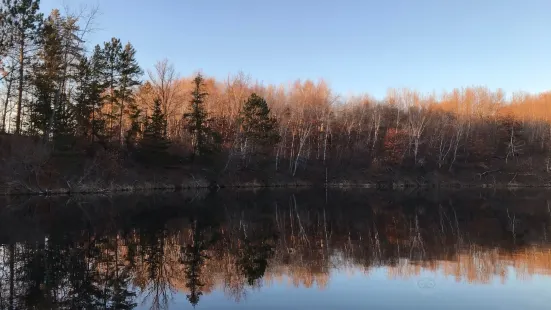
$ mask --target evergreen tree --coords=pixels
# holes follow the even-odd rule
[[[142,158],[149,161],[162,160],[165,155],[170,143],[166,137],[166,128],[167,124],[165,116],[162,111],[160,99],[156,99],[154,102],[154,109],[152,114],[146,122],[142,140],[140,141]]]
[[[110,286],[111,292],[110,301],[109,305],[107,309],[120,310],[129,310],[134,309],[137,305],[134,301],[135,296],[136,298],[136,293],[129,289],[131,281],[130,275],[126,272],[124,272],[120,275],[116,276],[108,281]]]
[[[83,137],[90,138],[92,142],[98,137],[102,137],[104,133],[104,121],[101,114],[101,109],[103,102],[103,92],[105,88],[104,72],[105,68],[105,61],[103,52],[98,44],[94,50],[93,55],[89,58],[83,57],[80,62],[77,75],[77,95],[75,109],[75,115],[77,123],[77,134]]]
[[[79,59],[83,58],[81,45],[82,41],[78,35],[79,29],[76,18],[70,17],[63,17],[58,10],[53,10],[49,17],[44,22],[39,43],[38,62],[35,66],[33,80],[37,95],[37,100],[31,106],[30,128],[42,133],[45,138],[49,138],[51,133],[60,137],[69,137],[74,133],[73,110],[73,105],[69,102],[71,85],[75,78],[72,73],[79,67]]]
[[[141,109],[134,103],[128,105],[128,114],[130,121],[130,129],[126,132],[125,141],[128,149],[133,149],[136,143],[137,138],[141,131]]]
[[[182,262],[185,268],[184,271],[186,277],[186,281],[185,285],[189,292],[186,297],[192,306],[194,307],[199,303],[201,294],[203,294],[201,290],[204,284],[201,280],[202,270],[205,260],[210,258],[205,253],[208,247],[208,242],[203,241],[203,235],[197,226],[197,222],[193,222],[193,239],[191,243],[183,247],[182,255],[183,257]]]
[[[74,119],[74,112],[69,104],[65,101],[61,104],[56,105],[54,111],[54,115],[52,127],[53,127],[53,133],[52,131],[54,141],[58,147],[62,144],[73,140],[75,126]]]
[[[39,35],[40,24],[43,18],[42,14],[39,11],[39,0],[2,0],[5,16],[5,29],[9,29],[10,33],[3,36],[17,48],[18,58],[18,93],[16,115],[15,124],[16,128],[15,130],[16,134],[20,134],[22,121],[23,93],[27,78],[25,71],[26,65],[29,60],[32,46]]]
[[[92,95],[92,83],[91,81],[92,77],[91,60],[84,56],[80,61],[76,77],[77,78],[76,97],[74,109],[74,113],[76,124],[75,132],[77,136],[88,139],[92,137],[92,116],[94,108],[94,104],[92,103],[90,98]]]
[[[116,38],[112,38],[110,42],[105,42],[103,50],[104,62],[105,85],[107,89],[107,93],[105,97],[106,102],[110,105],[110,111],[105,115],[108,128],[112,137],[118,136],[121,145],[125,139],[123,123],[126,105],[134,103],[134,97],[135,87],[141,84],[140,78],[143,72],[139,66],[135,58],[136,52],[133,46],[129,43],[123,47],[120,40]]]
[[[34,66],[33,71],[32,81],[35,91],[35,100],[31,103],[29,125],[31,133],[38,134],[42,134],[48,139],[50,120],[53,116],[55,103],[60,100],[60,84],[63,73],[63,50],[61,32],[62,22],[58,12],[54,11],[45,21],[41,33],[39,48],[37,55],[37,62]]]
[[[67,297],[59,303],[59,308],[68,309],[96,309],[102,306],[100,303],[102,295],[105,291],[100,285],[101,282],[98,270],[100,262],[96,259],[100,250],[96,243],[92,241],[89,245],[84,246],[76,242],[68,245],[67,265],[65,270],[68,271],[67,280],[63,285],[68,289]]]
[[[105,59],[105,80],[107,89],[107,93],[105,97],[106,101],[109,105],[109,112],[104,115],[106,119],[107,125],[110,135],[114,135],[113,127],[117,120],[117,100],[116,91],[120,84],[120,58],[123,52],[120,40],[116,38],[112,38],[110,42],[104,42],[103,52]]]
[[[192,137],[192,143],[194,151],[193,156],[198,156],[199,157],[208,155],[218,150],[220,142],[220,137],[209,125],[208,115],[204,106],[204,99],[209,94],[202,90],[204,86],[203,77],[199,73],[194,80],[194,88],[191,94],[192,95],[191,104],[191,112],[184,114],[184,117],[187,121],[187,128]]]
[[[7,7],[0,6],[0,73],[3,73],[4,59],[9,51],[13,46],[13,33],[7,20],[9,12]],[[1,78],[4,76],[0,76],[0,80]]]
[[[141,84],[139,78],[143,73],[135,58],[136,51],[130,43],[127,43],[119,58],[120,63],[118,68],[120,72],[120,86],[116,94],[117,100],[119,107],[119,121],[120,141],[121,145],[123,141],[123,116],[125,109],[125,104],[132,104],[134,101],[134,96],[135,87]],[[136,118],[137,116],[135,107],[132,112]]]
[[[267,241],[269,240],[263,240],[259,243],[254,243],[247,239],[243,240],[243,246],[240,250],[239,257],[237,264],[241,272],[247,279],[248,284],[252,286],[255,282],[263,277],[267,268],[269,259],[272,258],[275,251],[273,247]]]
[[[2,111],[0,132],[6,132],[6,120],[9,100],[12,93],[13,83],[15,81],[13,72],[13,68],[16,61],[9,57],[8,56],[12,50],[14,45],[13,38],[13,33],[7,19],[9,13],[6,6],[0,5],[0,81],[5,82],[6,89],[5,90],[5,100],[3,100],[3,107]]]
[[[254,93],[246,101],[240,114],[241,128],[244,134],[245,140],[245,149],[249,149],[253,152],[257,151],[258,149],[273,145],[279,142],[280,138],[277,128],[277,120],[271,116],[266,100]]]
[[[162,111],[160,99],[155,99],[154,103],[154,107],[152,115],[150,117],[146,127],[144,135],[144,139],[149,138],[157,140],[162,140],[166,139],[166,125],[167,127],[165,116]]]

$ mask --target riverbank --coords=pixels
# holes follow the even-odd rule
[[[222,189],[267,189],[290,188],[319,188],[342,189],[372,189],[393,190],[416,189],[513,189],[529,188],[551,189],[551,183],[493,183],[475,182],[469,183],[458,181],[450,181],[438,183],[416,183],[406,179],[401,180],[383,181],[352,181],[346,180],[327,183],[318,183],[299,180],[288,182],[280,182],[262,183],[256,180],[248,182],[232,183],[226,183],[210,182],[205,179],[200,179],[190,182],[177,184],[175,183],[152,183],[148,182],[140,183],[116,184],[112,183],[107,186],[101,186],[97,184],[85,184],[75,187],[41,188],[9,188],[4,187],[0,195],[4,196],[19,195],[31,195],[42,196],[65,195],[107,194],[124,193],[137,193],[153,191],[161,191],[172,192],[197,189],[215,191]]]
[[[153,165],[147,165],[134,159],[128,154],[100,149],[89,154],[80,152],[59,153],[41,152],[40,144],[34,144],[28,149],[18,147],[14,139],[9,155],[0,156],[0,195],[52,195],[95,194],[150,191],[175,191],[191,189],[250,188],[372,188],[377,189],[438,188],[460,189],[471,188],[507,189],[524,188],[551,188],[551,170],[536,162],[544,162],[543,157],[526,164],[520,164],[515,161],[504,162],[498,158],[492,158],[484,162],[458,162],[452,167],[441,167],[432,163],[417,165],[407,161],[400,164],[383,164],[373,165],[341,161],[326,165],[316,160],[306,161],[296,171],[282,161],[277,165],[272,157],[260,158],[254,163],[244,164],[240,159],[228,160],[229,154],[219,154],[208,161],[187,160],[168,162],[157,162]]]
[[[299,161],[293,161],[288,158],[259,155],[249,158],[226,152],[217,153],[207,158],[186,157],[187,152],[174,150],[172,154],[161,160],[151,161],[140,160],[139,153],[122,149],[113,145],[75,145],[70,149],[59,150],[35,137],[0,135],[0,195],[59,195],[153,191],[176,191],[190,189],[249,188],[364,188],[387,189],[420,188],[448,188],[452,189],[475,188],[551,188],[551,161],[541,154],[530,154],[526,159],[518,157],[511,159],[488,155],[486,159],[471,157],[459,158],[451,166],[430,160],[414,161],[407,157],[399,161],[355,159],[338,156],[330,160],[314,156],[306,157]]]

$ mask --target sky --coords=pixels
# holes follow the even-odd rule
[[[182,76],[188,76],[200,70],[206,75],[222,79],[242,71],[254,80],[267,84],[289,83],[297,79],[326,80],[335,92],[344,95],[368,93],[378,98],[384,97],[388,88],[408,87],[425,93],[475,85],[486,86],[492,89],[502,88],[509,94],[516,91],[539,92],[551,90],[551,0],[545,0],[264,0],[41,0],[41,8],[45,12],[68,5],[73,11],[83,6],[99,6],[100,13],[96,19],[96,31],[87,37],[91,46],[118,36],[123,42],[131,41],[137,51],[137,58],[144,69],[152,69],[156,61],[167,58]]]

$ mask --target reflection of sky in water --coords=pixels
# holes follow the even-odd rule
[[[503,283],[497,276],[488,284],[471,284],[466,281],[456,281],[453,276],[446,276],[442,273],[423,270],[417,275],[406,278],[390,278],[388,267],[372,268],[367,276],[361,269],[332,270],[327,285],[323,290],[315,286],[309,288],[302,286],[297,287],[288,284],[290,279],[285,277],[280,281],[275,281],[270,285],[248,290],[245,298],[237,303],[227,296],[220,289],[208,294],[203,295],[197,309],[422,309],[426,310],[457,309],[501,309],[505,310],[534,309],[549,309],[551,305],[551,277],[535,275],[527,279],[518,279],[514,268],[509,267],[507,280]],[[176,292],[170,305],[170,309],[184,309],[190,306],[183,292]],[[418,282],[434,280],[434,288],[420,288]],[[138,305],[138,309],[149,309],[149,304]]]
[[[310,192],[295,193],[276,192],[261,197],[252,193],[239,193],[239,199],[215,195],[206,202],[191,198],[199,207],[181,208],[181,195],[168,196],[100,198],[78,206],[61,201],[57,207],[39,207],[44,201],[0,213],[0,310],[13,300],[15,309],[51,309],[50,299],[65,309],[79,308],[94,309],[120,301],[128,306],[138,302],[138,309],[150,309],[156,299],[162,307],[164,294],[169,298],[170,309],[190,309],[195,302],[198,309],[513,309],[551,309],[551,244],[547,236],[551,236],[551,212],[547,200],[541,197],[498,200],[464,197],[469,193],[458,193],[459,198],[433,200],[421,198],[393,202],[395,193],[379,196],[361,192],[333,192],[327,197]],[[199,298],[186,298],[189,291],[202,292]],[[27,210],[51,210],[29,216]],[[138,297],[127,293],[137,291]]]

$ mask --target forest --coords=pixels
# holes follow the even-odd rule
[[[103,44],[92,46],[86,40],[92,31],[96,10],[85,10],[75,13],[54,10],[46,15],[41,12],[38,0],[2,0],[0,13],[0,193],[47,193],[61,190],[67,192],[93,192],[152,188],[222,186],[267,186],[372,184],[429,186],[479,184],[494,186],[546,186],[550,184],[551,92],[532,94],[520,92],[511,94],[481,86],[463,87],[440,93],[423,93],[410,89],[389,89],[385,98],[375,98],[367,94],[346,97],[334,92],[325,81],[300,80],[280,85],[266,85],[241,72],[221,80],[198,72],[182,76],[168,59],[159,60],[156,64],[139,64],[136,58],[138,51],[128,42],[108,37]]]

